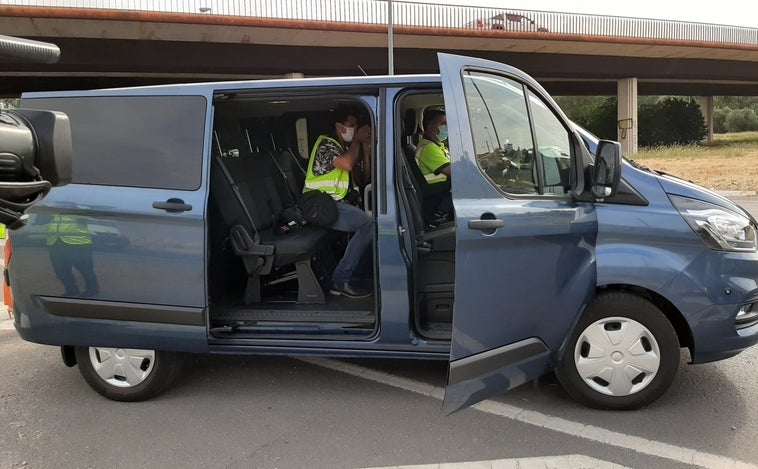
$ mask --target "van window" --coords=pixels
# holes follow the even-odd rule
[[[480,169],[493,184],[504,192],[512,194],[564,194],[570,190],[570,136],[544,101],[524,88],[519,82],[500,76],[481,72],[469,71],[465,77],[465,93],[469,111],[475,150]],[[532,121],[528,118],[530,109],[532,113]],[[535,154],[539,155],[540,161],[535,158]],[[527,96],[530,102],[527,108]]]
[[[189,190],[200,188],[203,152],[206,100],[200,96],[131,96],[127,97],[85,97],[24,99],[24,107],[64,111],[69,116],[73,141],[72,182],[83,184]]]
[[[571,142],[568,132],[558,118],[543,101],[529,90],[529,95],[538,152],[542,161],[542,166],[544,186],[543,192],[553,194],[567,194],[570,190]]]

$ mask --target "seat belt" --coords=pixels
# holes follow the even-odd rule
[[[220,157],[221,151],[220,145],[218,143],[218,138],[216,134],[216,140],[219,152],[219,155],[215,156],[215,160],[221,169],[225,177],[232,188],[234,193],[253,228],[254,232],[254,243],[260,243],[260,236],[256,225],[253,218],[248,209],[242,197],[237,184],[234,180]]]

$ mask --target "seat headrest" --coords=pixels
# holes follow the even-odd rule
[[[406,110],[405,115],[403,120],[404,128],[404,136],[407,137],[413,136],[417,131],[418,124],[417,121],[417,117],[415,109],[410,109]]]

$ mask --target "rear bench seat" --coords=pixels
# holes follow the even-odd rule
[[[231,147],[225,147],[223,134],[212,159],[211,172],[211,194],[225,223],[229,229],[229,237],[234,253],[242,258],[248,274],[248,280],[245,292],[245,303],[261,303],[261,276],[279,272],[283,267],[294,265],[296,275],[290,275],[298,281],[298,303],[325,304],[325,296],[311,262],[312,258],[321,251],[327,250],[331,240],[330,231],[321,227],[305,226],[285,234],[278,234],[279,216],[282,210],[292,203],[285,194],[291,189],[269,154],[261,152],[252,152],[245,148],[236,148],[238,153],[230,151]],[[224,167],[232,180],[225,175]],[[235,195],[235,185],[239,196]]]

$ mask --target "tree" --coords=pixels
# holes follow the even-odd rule
[[[562,97],[557,97],[556,100],[568,117],[577,124],[583,127],[602,138],[615,140],[617,138],[616,127],[616,116],[617,110],[616,98],[599,96],[594,97],[578,96],[566,96]]]
[[[740,132],[758,130],[758,114],[753,109],[747,108],[737,109],[731,110],[726,114],[725,121],[725,126],[728,132]]]
[[[655,103],[641,106],[638,113],[639,121],[639,146],[661,146],[690,144],[700,142],[705,138],[707,131],[699,104],[693,100],[676,97],[662,97]]]
[[[20,105],[19,104],[20,99],[16,98],[7,99],[9,98],[2,98],[4,99],[0,99],[0,109],[11,109],[16,108]]]

